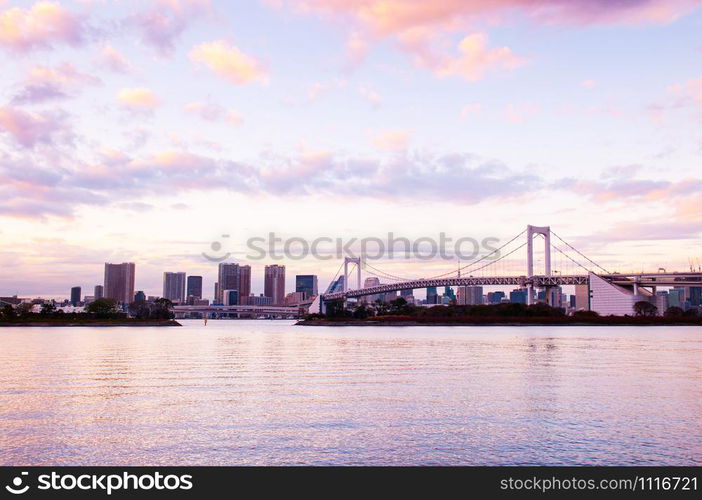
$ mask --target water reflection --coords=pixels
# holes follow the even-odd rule
[[[694,328],[419,328],[302,328],[287,323],[258,321],[212,321],[205,327],[198,321],[177,329],[0,329],[0,465],[128,464],[132,465],[189,464],[701,464],[702,456],[702,332]]]

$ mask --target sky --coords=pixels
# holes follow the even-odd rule
[[[598,263],[612,270],[688,270],[689,259],[702,259],[702,2],[685,0],[433,0],[292,0],[0,1],[0,295],[68,297],[70,286],[83,286],[86,294],[102,282],[104,262],[136,262],[137,288],[158,296],[164,270],[204,275],[205,296],[211,297],[217,264],[202,255],[231,255],[227,260],[253,265],[253,292],[262,293],[263,265],[279,261],[247,259],[246,239],[275,233],[283,238],[366,237],[392,233],[412,239],[437,236],[440,230],[455,237],[510,239],[529,224],[548,225]],[[373,264],[403,276],[428,276],[455,268],[456,262],[394,259]],[[287,262],[287,289],[292,292],[295,274],[318,274],[323,289],[341,262],[309,258]]]

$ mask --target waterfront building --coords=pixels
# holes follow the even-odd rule
[[[80,286],[76,286],[71,288],[70,297],[70,301],[72,306],[75,307],[80,303],[81,295],[81,288]]]
[[[643,287],[639,287],[635,289],[626,288],[609,282],[593,273],[589,273],[590,289],[590,309],[598,313],[603,316],[612,315],[635,315],[634,303],[641,301],[649,301],[658,307],[658,313],[662,314],[665,309],[664,297],[658,297],[654,295],[647,289]]]
[[[297,292],[305,294],[304,298],[310,298],[314,296],[318,295],[318,279],[317,275],[296,275],[295,282],[295,292]]]
[[[501,303],[503,298],[505,297],[505,293],[502,291],[496,291],[494,292],[488,292],[487,297],[487,303],[492,305],[499,304]]]
[[[94,300],[100,299],[104,297],[104,287],[101,285],[96,285],[94,288]]]
[[[435,287],[427,287],[427,293],[426,291],[427,296],[426,301],[427,304],[436,304],[438,303],[438,299],[437,288]]]
[[[378,286],[381,284],[379,278],[375,277],[367,277],[364,281],[363,288],[370,288]],[[361,297],[361,301],[368,303],[373,303],[379,299],[380,299],[380,295],[376,294],[372,294],[374,295],[369,295]]]
[[[257,296],[253,295],[248,296],[242,299],[244,305],[251,305],[260,306],[273,305],[273,298],[262,295]]]
[[[141,291],[137,291],[134,297],[134,302],[146,302],[147,300],[147,298],[144,292],[140,290]]]
[[[275,264],[271,265],[265,266],[264,275],[264,295],[273,299],[273,305],[280,305],[284,304],[285,294],[285,266]]]
[[[527,304],[527,295],[528,293],[526,289],[515,289],[510,292],[509,303],[514,303]]]
[[[285,305],[287,306],[300,304],[308,298],[306,292],[300,292],[299,291],[288,293],[285,297]]]
[[[120,303],[127,304],[131,302],[134,296],[135,280],[135,263],[125,263],[117,264],[105,263],[104,278],[104,298],[109,298],[115,300]]]
[[[185,300],[186,272],[163,272],[163,290],[162,297],[163,297],[171,301],[175,304],[184,304]]]
[[[238,305],[240,301],[239,298],[239,294],[238,290],[223,290],[223,305]]]
[[[481,305],[484,303],[483,290],[483,286],[465,286],[461,287],[458,287],[457,302],[460,305]]]
[[[681,287],[676,287],[668,291],[667,302],[667,307],[675,307],[684,308],[685,302],[685,289]]]
[[[223,303],[223,290],[238,290],[240,299],[249,295],[251,290],[251,267],[247,265],[241,266],[235,263],[220,263],[218,269],[218,280],[215,286],[215,303]]]
[[[192,275],[187,277],[186,292],[186,297],[193,297],[198,299],[202,298],[202,276],[196,276]]]

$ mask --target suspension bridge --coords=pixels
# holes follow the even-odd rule
[[[451,271],[424,278],[398,276],[374,266],[362,257],[346,257],[333,279],[329,289],[311,306],[310,311],[324,311],[330,301],[354,299],[406,290],[436,287],[512,286],[527,290],[527,305],[536,303],[538,290],[545,291],[546,303],[552,305],[548,291],[563,286],[586,287],[589,304],[588,308],[606,313],[625,314],[631,312],[634,303],[642,299],[655,303],[657,287],[702,287],[702,271],[692,269],[688,272],[669,272],[661,268],[654,272],[619,273],[609,271],[562,238],[549,227],[528,225],[527,228],[498,248],[467,264]],[[386,283],[361,283],[362,267]],[[356,272],[356,288],[350,288],[350,273]],[[543,252],[535,251],[535,241],[543,239]]]

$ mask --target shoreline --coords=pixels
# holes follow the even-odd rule
[[[72,322],[44,322],[40,321],[34,322],[0,322],[0,328],[5,327],[170,327],[183,326],[175,320],[160,320],[158,321],[116,321]]]
[[[529,322],[509,320],[505,321],[458,321],[454,322],[446,321],[375,321],[357,320],[353,321],[345,320],[336,321],[322,320],[303,320],[296,322],[294,326],[316,326],[349,327],[355,326],[372,327],[401,327],[420,326],[453,327],[463,326],[484,327],[489,327],[493,326],[500,327],[569,326],[585,327],[602,326],[637,326],[641,327],[662,326],[702,326],[702,322],[660,321],[626,321],[626,317],[621,320],[589,322],[579,321],[568,322],[550,321],[539,321]]]

